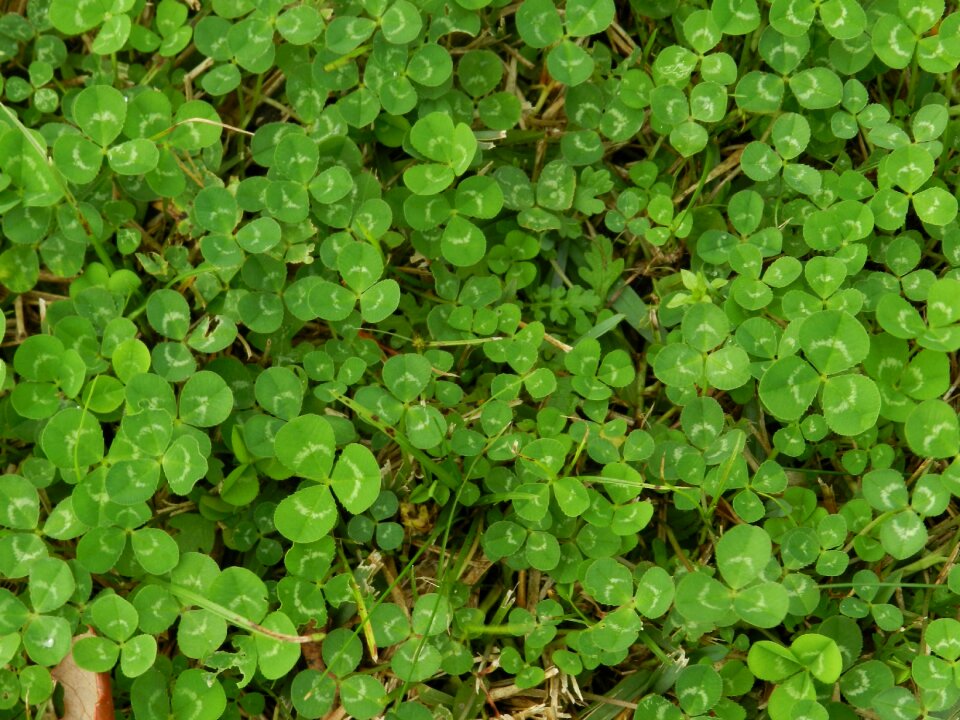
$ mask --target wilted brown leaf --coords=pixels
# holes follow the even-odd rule
[[[64,707],[64,714],[61,720],[115,720],[109,673],[97,673],[85,670],[76,665],[71,651],[51,672],[53,679],[63,687]],[[74,638],[75,643],[79,638],[93,636],[93,632],[88,632]]]

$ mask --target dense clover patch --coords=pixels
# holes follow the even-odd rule
[[[0,511],[0,717],[93,717],[94,707],[71,708],[61,677],[110,676],[116,715],[137,720],[353,717],[357,720],[504,717],[949,719],[960,710],[958,356],[960,349],[960,229],[957,204],[959,12],[941,0],[630,0],[333,0],[25,0],[0,15]]]

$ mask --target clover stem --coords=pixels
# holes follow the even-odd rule
[[[638,638],[660,661],[662,665],[667,666],[675,664],[667,655],[664,651],[643,629],[638,632]]]
[[[865,525],[843,549],[843,553],[849,553],[853,548],[856,538],[865,535],[887,519],[896,513],[893,511],[887,511],[882,513]]]
[[[334,60],[324,65],[323,68],[324,72],[331,72],[346,64],[351,60],[364,54],[371,48],[371,44],[364,44]]]
[[[429,341],[423,344],[427,347],[445,347],[460,346],[477,345],[506,339],[502,336],[492,336],[488,337],[457,340],[443,340]]]
[[[479,624],[463,625],[463,631],[469,634],[478,635],[502,633],[513,635],[525,635],[528,631],[530,626],[520,623],[508,623],[499,625]]]
[[[357,613],[360,619],[360,624],[371,656],[376,662],[378,658],[377,648],[369,613],[363,598],[363,594],[354,574],[352,573],[350,564],[343,549],[342,543],[335,543],[336,551],[344,567],[344,571],[351,579],[350,585],[357,607]],[[337,655],[337,658],[346,650],[347,646],[343,645]]]
[[[904,576],[913,574],[929,568],[935,565],[948,560],[948,557],[937,552],[932,554],[923,556],[915,562],[900,569],[900,571]]]
[[[694,572],[695,568],[689,560],[678,542],[675,535],[669,525],[664,525],[665,530],[668,541],[676,554],[688,572]]]
[[[326,637],[326,633],[316,633],[308,635],[292,635],[272,630],[252,621],[248,618],[206,598],[202,595],[188,588],[165,581],[156,578],[155,582],[182,599],[221,617],[231,623],[250,632],[276,641],[302,644],[322,641]]]

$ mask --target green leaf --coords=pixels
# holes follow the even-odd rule
[[[516,11],[516,25],[520,36],[527,45],[533,48],[545,48],[559,42],[563,35],[563,24],[559,14],[552,0],[525,0]]]
[[[881,297],[876,309],[877,321],[886,332],[895,337],[903,339],[913,339],[924,331],[925,325],[918,311],[907,301],[897,293],[886,293]]]
[[[336,203],[348,195],[354,187],[353,179],[348,169],[339,165],[335,165],[320,172],[309,184],[310,193],[316,201],[326,205]]]
[[[48,15],[50,21],[56,29],[67,35],[78,35],[92,29],[101,23],[113,6],[112,0],[53,0],[50,5]]]
[[[741,78],[736,87],[735,96],[738,107],[747,112],[766,113],[773,113],[779,109],[783,99],[784,91],[784,83],[782,79],[774,74],[756,71],[747,73]]]
[[[444,164],[416,164],[406,169],[403,174],[404,183],[409,190],[418,195],[435,195],[443,191],[453,183],[456,176],[453,170]]]
[[[378,323],[383,321],[391,315],[398,309],[401,298],[401,290],[399,284],[394,279],[386,279],[376,283],[364,291],[360,298],[360,313],[365,323]]]
[[[125,599],[115,594],[106,594],[98,598],[91,606],[90,610],[92,619],[100,633],[118,642],[123,642],[129,639],[136,631],[139,621],[139,615],[133,605]]]
[[[684,157],[690,157],[702,151],[706,146],[709,139],[709,135],[706,129],[697,123],[690,121],[677,125],[670,133],[669,137],[671,145]]]
[[[675,589],[672,577],[664,570],[657,566],[653,566],[644,573],[639,581],[635,598],[637,610],[646,617],[655,618],[662,616],[672,606],[675,595]]]
[[[633,583],[629,570],[623,565],[611,558],[601,558],[594,561],[586,568],[582,582],[585,590],[598,602],[609,605],[622,605],[627,603],[634,594]]]
[[[279,168],[285,177],[299,183],[309,183],[316,174],[319,160],[319,151],[315,142],[303,135],[296,133],[290,133],[281,138],[276,147],[274,165]]]
[[[705,54],[719,43],[722,36],[722,30],[718,25],[714,16],[709,10],[697,10],[690,14],[684,22],[683,27],[684,35],[691,46],[698,53]]]
[[[7,528],[23,530],[32,530],[38,527],[40,500],[36,487],[26,479],[18,475],[7,474],[0,477],[0,524]]]
[[[301,670],[294,678],[291,687],[291,700],[295,708],[306,717],[319,718],[325,715],[332,707],[337,693],[337,683],[327,672],[313,669]]]
[[[828,378],[825,382],[821,397],[821,404],[827,424],[834,432],[846,436],[854,436],[866,431],[876,423],[881,407],[881,396],[874,381],[865,376],[857,374],[847,374]]]
[[[338,256],[337,263],[338,270],[348,286],[357,293],[362,292],[374,284],[381,277],[383,270],[383,263],[378,252],[369,244],[362,242],[351,242],[343,248]]]
[[[37,560],[30,567],[28,591],[31,603],[35,612],[40,613],[47,613],[62,607],[69,599],[76,587],[74,577],[67,563],[58,558],[50,557]]]
[[[331,531],[338,521],[338,515],[333,497],[329,488],[325,486],[308,486],[284,498],[277,506],[274,517],[274,523],[279,533],[289,540],[300,543],[314,542],[324,537]]]
[[[953,278],[941,278],[931,285],[927,294],[927,322],[931,328],[939,328],[947,326],[960,320],[960,295],[956,294],[960,291],[960,281]]]
[[[203,228],[211,232],[231,233],[237,222],[238,208],[236,198],[224,187],[210,186],[203,189],[197,194],[194,207],[197,223]]]
[[[103,153],[97,145],[79,135],[63,134],[54,142],[52,154],[56,166],[67,180],[79,185],[87,184],[96,178],[102,165]]]
[[[276,640],[257,634],[254,638],[257,650],[257,661],[260,672],[269,680],[274,680],[285,676],[299,662],[301,655],[301,645],[294,643]],[[286,614],[276,611],[267,615],[260,624],[265,628],[269,630],[289,635],[297,635],[297,628]]]
[[[191,320],[190,308],[186,300],[180,293],[166,289],[160,289],[151,294],[147,301],[146,308],[147,318],[153,328],[163,336],[175,340],[183,340],[186,336],[190,326]]]
[[[913,208],[922,222],[939,227],[947,225],[956,218],[958,210],[958,201],[954,195],[939,187],[931,187],[916,193],[913,198]]]
[[[540,531],[530,532],[524,551],[524,557],[534,569],[546,572],[553,570],[558,566],[562,556],[561,547],[555,536],[549,533]]]
[[[879,59],[890,68],[897,69],[903,69],[909,64],[913,56],[916,45],[916,37],[899,17],[884,13],[874,23],[871,34],[873,49]]]
[[[939,656],[951,662],[955,662],[960,656],[960,622],[952,618],[939,618],[933,620],[927,625],[924,638],[930,649]]]
[[[56,414],[45,427],[39,441],[46,455],[57,467],[66,469],[81,468],[98,463],[104,456],[104,441],[103,432],[99,424],[92,414],[78,408],[67,408]]]
[[[51,615],[40,615],[31,620],[27,625],[22,635],[22,642],[29,658],[36,664],[47,667],[51,667],[59,663],[69,652],[71,645],[71,634],[70,623],[64,618]]]
[[[726,532],[720,539],[716,546],[717,564],[724,581],[734,589],[743,588],[761,573],[772,555],[772,545],[770,537],[767,532],[760,528],[748,525],[737,525]]]
[[[837,681],[841,673],[843,662],[838,646],[834,640],[826,636],[813,633],[808,633],[797,638],[791,645],[790,649],[797,661],[801,665],[814,677],[821,682],[831,684]]]
[[[679,672],[675,685],[675,690],[682,710],[689,715],[694,716],[704,715],[718,704],[723,693],[724,683],[719,673],[709,665],[697,664],[688,666]]]
[[[135,505],[149,500],[156,491],[159,481],[159,467],[155,460],[141,459],[121,460],[108,469],[106,481],[106,488],[112,502],[123,505]]]
[[[717,23],[725,35],[744,35],[753,31],[759,26],[761,18],[760,13],[755,0],[718,0],[712,4],[712,12]]]
[[[823,67],[816,67],[797,72],[790,80],[790,88],[801,107],[808,109],[819,110],[835,107],[840,104],[843,94],[842,80],[831,70]]]
[[[415,149],[429,159],[446,165],[458,175],[464,172],[472,160],[477,147],[477,141],[469,126],[463,123],[455,123],[446,113],[434,112],[418,120],[410,130],[410,141]]]
[[[271,367],[262,372],[257,378],[254,387],[255,395],[260,406],[275,416],[284,420],[292,420],[298,416],[303,399],[303,386],[299,377],[290,368],[280,367]]]
[[[108,154],[108,160],[111,168],[120,175],[143,175],[155,169],[159,161],[159,151],[152,141],[142,138],[136,138],[110,147]]]
[[[30,207],[45,207],[55,204],[64,194],[64,186],[51,167],[47,152],[47,146],[42,136],[26,129],[14,128],[0,135],[0,156],[4,173],[8,177],[3,184],[8,185],[12,182],[14,186],[23,190],[23,205]],[[0,256],[0,280],[10,289],[19,288],[15,292],[27,292],[36,281],[37,271],[29,266],[37,264],[36,255],[30,248],[19,247],[6,249]],[[9,262],[18,273],[11,278],[11,268],[5,267]],[[9,207],[10,197],[5,200],[4,208]]]
[[[766,407],[775,417],[787,421],[799,420],[806,412],[819,390],[820,380],[816,372],[808,363],[796,356],[787,356],[771,364],[761,378],[758,389],[760,397]]]
[[[384,383],[394,396],[402,402],[407,403],[417,398],[424,390],[432,377],[432,367],[429,361],[424,356],[410,353],[395,355],[386,361],[382,371]]]
[[[464,179],[457,186],[455,197],[455,206],[459,212],[474,218],[491,219],[497,216],[503,206],[504,200],[503,193],[499,185],[494,179],[484,176],[472,176]]]
[[[331,486],[341,504],[352,514],[357,515],[365,511],[373,505],[380,493],[381,479],[380,467],[372,453],[364,446],[357,443],[352,443],[343,448],[331,475]]]
[[[372,19],[346,15],[342,15],[329,22],[326,33],[326,47],[332,52],[338,55],[343,55],[348,53],[365,41],[373,32],[377,25]]]
[[[233,408],[234,402],[233,394],[230,388],[220,376],[213,372],[204,370],[198,372],[188,379],[181,391],[179,401],[179,416],[183,422],[198,427],[211,427],[219,424],[226,420]]]
[[[583,37],[602,33],[610,26],[614,19],[616,11],[613,0],[568,0],[565,12],[567,32],[571,37]]]
[[[865,359],[870,350],[870,339],[862,324],[854,317],[845,311],[837,310],[824,310],[809,316],[800,327],[799,339],[801,347],[809,360],[822,374],[834,374],[853,367]]]
[[[111,640],[102,637],[90,636],[81,638],[75,643],[72,649],[72,655],[77,665],[84,670],[95,673],[108,672],[113,668],[119,658],[119,647]]]
[[[252,571],[244,567],[234,566],[226,568],[211,582],[207,592],[210,600],[244,616],[255,623],[260,623],[267,613],[268,607],[267,590],[262,580]]]
[[[201,609],[187,611],[182,614],[178,627],[177,642],[179,649],[186,657],[199,659],[208,655],[220,647],[225,639],[227,632],[227,625],[225,620],[209,611]]]
[[[695,571],[682,576],[677,585],[675,605],[678,612],[690,621],[711,623],[718,620],[728,614],[732,607],[729,590],[717,580],[700,571]]]
[[[750,368],[748,355],[739,346],[729,345],[708,354],[704,366],[706,378],[709,384],[721,390],[732,390],[745,384],[750,379]]]
[[[908,193],[915,193],[932,176],[934,168],[934,160],[927,151],[913,144],[893,150],[884,160],[884,175],[888,176],[890,181]]]
[[[304,414],[285,424],[277,433],[275,440],[275,451],[278,460],[292,472],[304,477],[316,480],[327,479],[332,468],[335,445],[335,436],[329,421],[320,416],[312,414]]]
[[[356,302],[356,295],[349,290],[341,286],[328,281],[321,281],[310,287],[307,302],[313,317],[317,317],[324,320],[338,322],[347,318],[354,309]]]
[[[420,596],[414,605],[411,618],[412,630],[419,635],[438,635],[445,632],[449,627],[452,620],[453,610],[449,601],[442,595],[434,593],[428,593]]]
[[[392,44],[403,45],[413,41],[420,33],[422,26],[422,21],[420,12],[416,6],[406,0],[397,0],[386,11],[381,19],[381,30],[385,39]]]
[[[878,660],[872,659],[858,664],[843,674],[840,680],[840,688],[845,699],[853,706],[859,708],[870,707],[874,698],[881,692],[893,687],[895,683],[893,672],[886,664]]]
[[[399,679],[405,682],[421,682],[429,678],[440,669],[442,662],[442,655],[432,644],[423,642],[420,638],[411,638],[396,648],[390,662],[391,669]]]
[[[459,267],[470,267],[483,259],[487,247],[486,238],[478,226],[462,217],[454,216],[447,224],[441,237],[441,248],[444,258],[452,264]]]
[[[757,141],[752,141],[744,149],[740,159],[741,168],[746,176],[755,181],[762,182],[773,179],[780,171],[782,167],[782,161],[772,149],[764,143]]]
[[[799,36],[807,32],[814,18],[815,6],[811,3],[801,0],[774,0],[770,10],[770,25],[779,32],[788,37],[794,37]]]
[[[569,87],[575,87],[585,82],[592,76],[594,69],[594,60],[586,50],[568,40],[564,40],[551,49],[547,56],[547,67],[551,75],[558,81]]]
[[[778,683],[794,675],[802,669],[802,661],[790,650],[770,641],[760,640],[751,644],[747,660],[750,671],[759,679]]]
[[[694,383],[700,380],[703,370],[703,356],[685,344],[673,344],[665,347],[655,358],[653,364],[655,374],[660,380],[668,385],[683,387]]]
[[[345,679],[340,689],[341,698],[347,713],[358,720],[368,720],[381,714],[388,701],[387,693],[382,684],[372,677],[367,675],[352,675]]]
[[[854,0],[828,0],[820,6],[819,13],[824,26],[831,36],[839,40],[851,40],[861,35],[868,24],[866,15],[860,4]]]
[[[162,575],[175,568],[179,560],[179,548],[173,538],[166,531],[156,528],[142,528],[135,531],[131,536],[131,547],[137,560],[148,573],[155,575]]]
[[[74,103],[73,112],[77,123],[87,136],[102,147],[108,146],[122,131],[126,117],[127,107],[124,96],[115,88],[104,85],[92,85],[79,92]]]
[[[157,640],[151,635],[141,634],[125,642],[121,649],[120,666],[122,674],[129,678],[139,677],[148,671],[154,664],[157,654]]]
[[[955,410],[943,400],[929,399],[917,405],[909,414],[904,425],[904,435],[911,450],[918,456],[938,459],[952,457],[960,453],[960,423]]]
[[[567,476],[559,478],[552,484],[557,503],[563,513],[569,517],[576,517],[584,513],[590,506],[589,495],[581,482],[575,478]]]
[[[774,628],[782,623],[789,610],[790,594],[784,586],[773,582],[764,582],[746,588],[737,594],[734,600],[734,609],[742,621],[760,628]]]
[[[189,717],[195,720],[217,720],[222,714],[226,708],[226,695],[222,685],[217,681],[216,676],[198,669],[187,669],[178,675],[174,683],[171,705],[174,717]]]

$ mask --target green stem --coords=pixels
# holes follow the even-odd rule
[[[527,633],[529,629],[528,625],[520,623],[508,623],[497,625],[467,625],[463,627],[464,632],[473,635],[493,634],[502,633],[512,635],[523,635]]]
[[[324,72],[330,72],[339,68],[355,58],[360,57],[367,53],[372,47],[368,44],[364,44],[334,60],[324,65],[323,68]]]
[[[918,560],[900,569],[901,573],[906,576],[929,568],[947,560],[947,556],[938,553],[934,553],[922,557]],[[907,584],[900,584],[903,586],[907,586]]]
[[[894,511],[888,511],[881,514],[872,520],[858,532],[856,536],[844,547],[843,552],[848,554],[853,547],[856,538],[867,534],[884,521],[896,514]]]
[[[155,579],[155,583],[160,585],[183,600],[215,614],[227,621],[252,633],[277,641],[303,644],[322,641],[326,637],[326,633],[316,633],[308,635],[292,635],[269,629],[219,604],[188,588],[161,580]]]
[[[663,666],[669,666],[676,663],[668,657],[663,650],[645,631],[641,630],[638,634],[640,640],[660,661]]]

